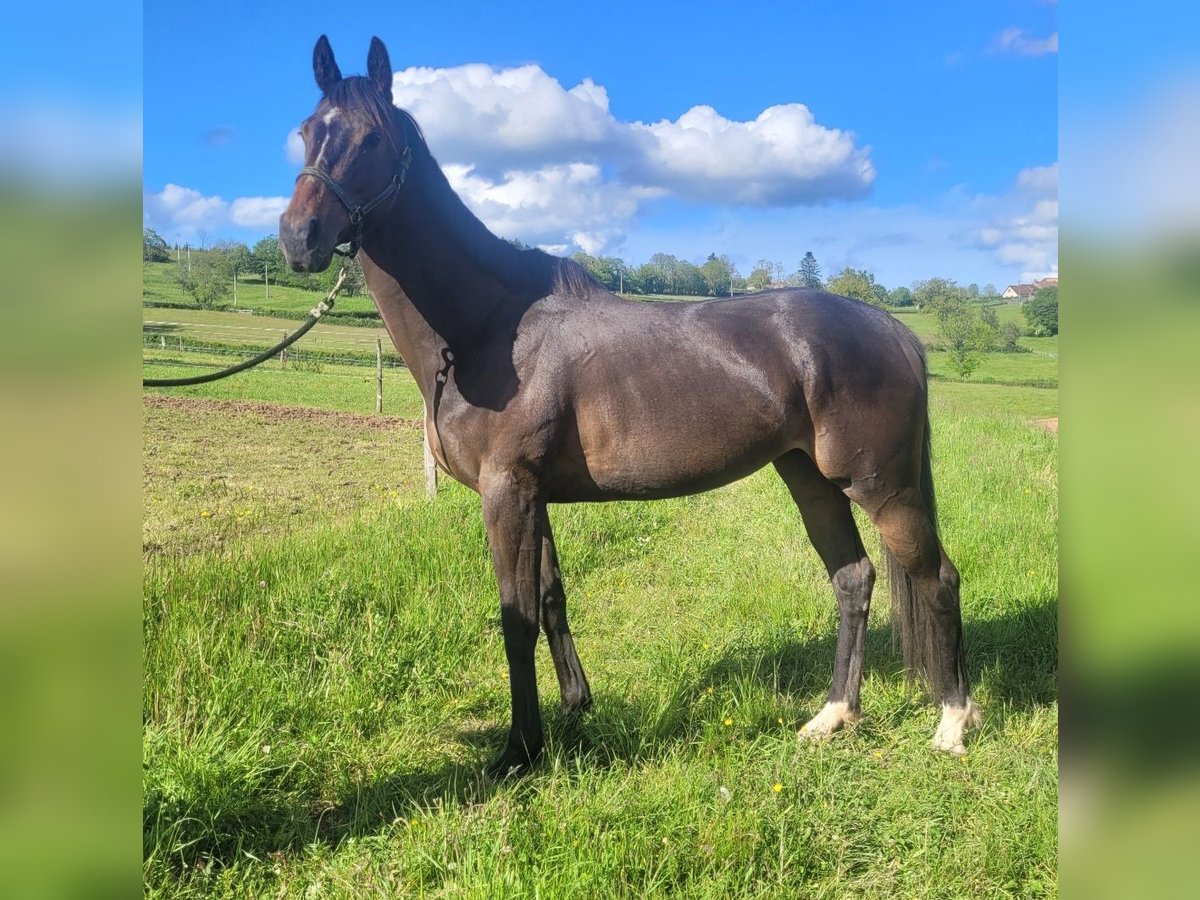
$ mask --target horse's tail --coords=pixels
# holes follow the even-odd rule
[[[911,576],[888,549],[886,543],[881,541],[888,577],[892,607],[893,641],[900,644],[907,676],[923,675],[928,679],[936,678],[938,671],[935,626],[927,604],[922,601]],[[928,413],[926,408],[921,462],[920,485],[922,503],[926,517],[936,533],[938,529],[936,503],[931,463],[931,437]]]

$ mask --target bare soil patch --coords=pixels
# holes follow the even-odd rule
[[[255,401],[174,396],[147,394],[142,396],[146,407],[181,410],[210,411],[231,414],[251,414],[270,422],[286,422],[290,423],[306,421],[330,425],[346,425],[376,428],[422,428],[420,420],[387,415],[374,415],[273,404]]]

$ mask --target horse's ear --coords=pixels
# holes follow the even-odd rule
[[[378,37],[373,37],[370,46],[367,63],[367,74],[370,81],[390,102],[392,98],[392,87],[393,73],[386,47]]]
[[[341,81],[342,76],[334,57],[332,49],[326,36],[321,34],[314,48],[313,55],[313,65],[316,82],[323,94],[327,94],[331,87]]]

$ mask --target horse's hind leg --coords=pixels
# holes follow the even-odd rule
[[[584,712],[592,706],[592,699],[590,689],[574,645],[567,621],[566,599],[548,514],[544,506],[541,511],[542,521],[542,545],[540,583],[541,587],[541,618],[560,687],[563,710],[569,714]]]
[[[863,545],[847,498],[840,488],[825,478],[806,454],[799,450],[794,450],[775,461],[775,467],[785,482],[800,511],[807,533],[826,567],[839,605],[839,627],[832,682],[827,702],[820,712],[801,729],[800,737],[825,737],[860,715],[860,691],[869,606],[876,574]]]
[[[966,728],[980,724],[980,711],[972,700],[966,667],[960,601],[960,575],[940,544],[930,505],[915,488],[893,494],[875,509],[869,497],[864,505],[879,529],[888,554],[888,574],[892,593],[894,626],[898,628],[907,668],[925,673],[933,696],[941,698],[943,714],[933,739],[934,748],[957,755],[965,753],[963,738]]]

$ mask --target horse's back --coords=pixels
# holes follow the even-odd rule
[[[860,403],[871,401],[871,391],[889,393],[888,383],[913,386],[913,370],[900,349],[900,336],[887,313],[835,295],[798,290],[692,303],[651,303],[600,297],[572,304],[569,297],[547,305],[529,340],[541,371],[538,394],[557,397],[567,411],[568,432],[560,437],[559,464],[568,468],[567,482],[583,491],[571,500],[605,496],[664,496],[703,490],[740,478],[797,447],[813,454],[821,431],[843,430],[838,420],[852,394]]]

